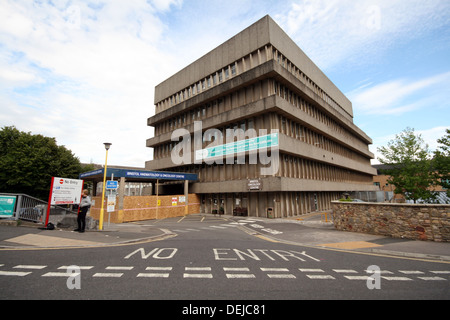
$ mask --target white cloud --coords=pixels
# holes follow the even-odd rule
[[[294,1],[285,12],[275,15],[275,19],[312,59],[321,69],[328,69],[338,65],[343,66],[362,63],[373,63],[373,58],[382,54],[393,45],[416,38],[424,32],[438,28],[448,24],[448,17],[450,13],[450,3],[445,0],[426,1],[418,0],[399,1],[383,0],[306,0],[304,1]]]
[[[450,87],[450,72],[445,73],[418,80],[402,79],[398,79],[375,85],[370,86],[364,85],[357,89],[347,94],[347,95],[353,103],[353,107],[357,112],[372,115],[384,115],[388,114],[395,115],[400,115],[416,109],[433,105],[430,100],[437,100],[444,95],[448,94],[446,88]],[[420,98],[416,95],[421,92]],[[422,92],[426,89],[426,93]]]
[[[0,127],[13,124],[21,130],[56,137],[59,143],[69,148],[84,162],[104,163],[103,141],[113,142],[110,154],[110,163],[134,166],[144,166],[145,161],[151,158],[151,150],[145,147],[145,142],[151,135],[152,129],[146,126],[146,121],[154,112],[153,100],[154,88],[165,76],[173,58],[157,46],[164,32],[164,26],[158,17],[158,12],[170,10],[171,6],[181,6],[182,0],[159,0],[153,1],[136,0],[132,1],[113,1],[102,3],[95,1],[55,2],[55,4],[46,1],[34,2],[1,1],[0,6],[0,93]]]

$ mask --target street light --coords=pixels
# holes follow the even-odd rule
[[[102,195],[101,208],[99,222],[99,230],[103,230],[103,225],[104,207],[104,203],[106,184],[107,164],[108,154],[108,150],[109,150],[112,143],[104,143],[104,144],[106,151],[106,156],[104,170],[103,186],[102,191]]]

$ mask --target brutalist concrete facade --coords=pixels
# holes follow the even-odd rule
[[[331,208],[331,201],[340,198],[344,192],[377,190],[372,184],[372,178],[377,172],[369,165],[373,155],[367,147],[373,141],[354,124],[352,104],[270,17],[266,16],[248,28],[158,85],[155,90],[156,114],[148,119],[148,125],[155,127],[155,137],[147,139],[147,146],[154,149],[154,159],[146,163],[146,170],[190,172],[199,174],[199,181],[190,185],[189,192],[201,195],[201,211],[208,213],[213,212],[234,213],[265,218],[271,207],[271,216],[278,217],[294,216]],[[277,133],[277,150],[268,153],[270,164],[252,156],[263,148],[251,151],[232,156],[232,160],[212,163],[210,159],[198,157],[198,151],[214,145],[224,145],[231,140],[248,140],[254,136],[234,134],[236,132],[256,132],[259,137],[265,134]],[[173,158],[181,154],[186,155],[186,149],[180,151],[181,136],[175,133],[185,132],[183,141],[189,143],[191,152],[181,163]],[[161,189],[176,191],[177,185],[167,185]],[[268,174],[263,169],[270,166],[278,169]]]

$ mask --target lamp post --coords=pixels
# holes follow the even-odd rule
[[[104,207],[104,203],[106,184],[107,164],[108,155],[108,151],[112,143],[104,143],[104,144],[106,151],[106,156],[104,170],[104,174],[102,191],[102,195],[101,208],[99,222],[99,230],[103,230],[103,225]]]

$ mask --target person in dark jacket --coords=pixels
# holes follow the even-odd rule
[[[88,195],[88,190],[84,189],[83,192],[79,211],[77,220],[78,228],[73,231],[84,232],[85,230],[86,220],[86,216],[89,209],[91,205],[91,200],[89,196]]]

